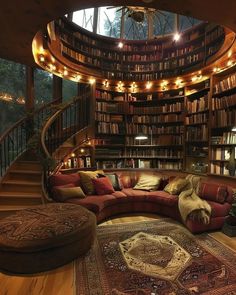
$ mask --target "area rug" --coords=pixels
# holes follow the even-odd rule
[[[168,219],[151,221],[130,223],[116,225],[102,226],[98,227],[97,234],[97,239],[93,247],[85,257],[79,259],[76,263],[76,279],[77,295],[191,295],[201,294],[214,295],[236,295],[236,253],[225,247],[207,234],[193,235],[181,225]]]

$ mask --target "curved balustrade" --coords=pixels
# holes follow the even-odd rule
[[[48,120],[43,128],[41,135],[41,141],[42,149],[46,159],[51,159],[52,155],[64,142],[77,133],[81,131],[90,125],[90,102],[89,98],[90,92],[74,99],[73,101],[58,111]],[[53,159],[59,162],[55,164],[60,164],[60,159]],[[45,171],[47,175],[50,171]],[[46,168],[50,169],[49,164]]]
[[[56,111],[52,106],[58,101],[53,101],[43,106],[37,110],[33,113],[23,118],[16,123],[5,132],[0,138],[0,176],[2,177],[5,173],[8,167],[25,151],[27,147],[27,143],[29,139],[33,134],[35,130],[39,130],[42,126],[43,122]]]

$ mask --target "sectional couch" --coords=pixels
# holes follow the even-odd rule
[[[102,195],[92,194],[81,198],[77,197],[67,198],[64,202],[80,205],[92,211],[96,216],[98,224],[109,217],[124,213],[143,212],[154,213],[170,217],[178,221],[183,223],[178,207],[178,195],[173,195],[168,193],[163,190],[166,185],[173,177],[161,174],[162,179],[157,191],[151,191],[137,190],[133,189],[139,178],[141,173],[160,176],[159,171],[139,171],[126,170],[114,172],[119,178],[121,190]],[[233,192],[230,186],[217,183],[211,183],[203,179],[200,184],[199,196],[210,204],[212,210],[209,224],[204,224],[197,220],[189,218],[184,223],[187,228],[193,233],[200,233],[206,231],[221,229],[225,219],[228,215],[232,205],[233,199]],[[60,174],[52,175],[49,180],[49,184],[52,197],[56,202],[61,201],[57,196],[55,188],[66,186],[82,186],[80,177],[78,173]]]

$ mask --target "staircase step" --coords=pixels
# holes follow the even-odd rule
[[[42,196],[41,193],[24,192],[5,191],[0,191],[0,201],[3,198],[26,198],[41,199]]]
[[[23,192],[41,192],[41,182],[37,181],[23,180],[14,180],[8,179],[10,180],[4,180],[1,185],[2,185],[2,191],[6,191]]]
[[[33,181],[37,181],[40,182],[41,180],[42,175],[42,171],[34,170],[16,169],[11,169],[9,172],[8,179],[15,180],[20,180],[24,181],[25,179]]]
[[[39,161],[18,161],[12,165],[13,170],[14,169],[19,169],[17,168],[21,169],[26,170],[24,169],[31,170],[42,171],[42,166]]]

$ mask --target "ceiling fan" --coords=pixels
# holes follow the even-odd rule
[[[117,12],[123,10],[125,15],[126,13],[127,15],[127,16],[131,18],[135,21],[139,23],[142,23],[144,20],[145,14],[148,14],[156,12],[157,10],[153,8],[142,7],[128,6],[122,6],[121,8],[117,9],[116,13]],[[114,6],[110,6],[112,7],[108,7],[107,9],[112,9],[117,7]]]

